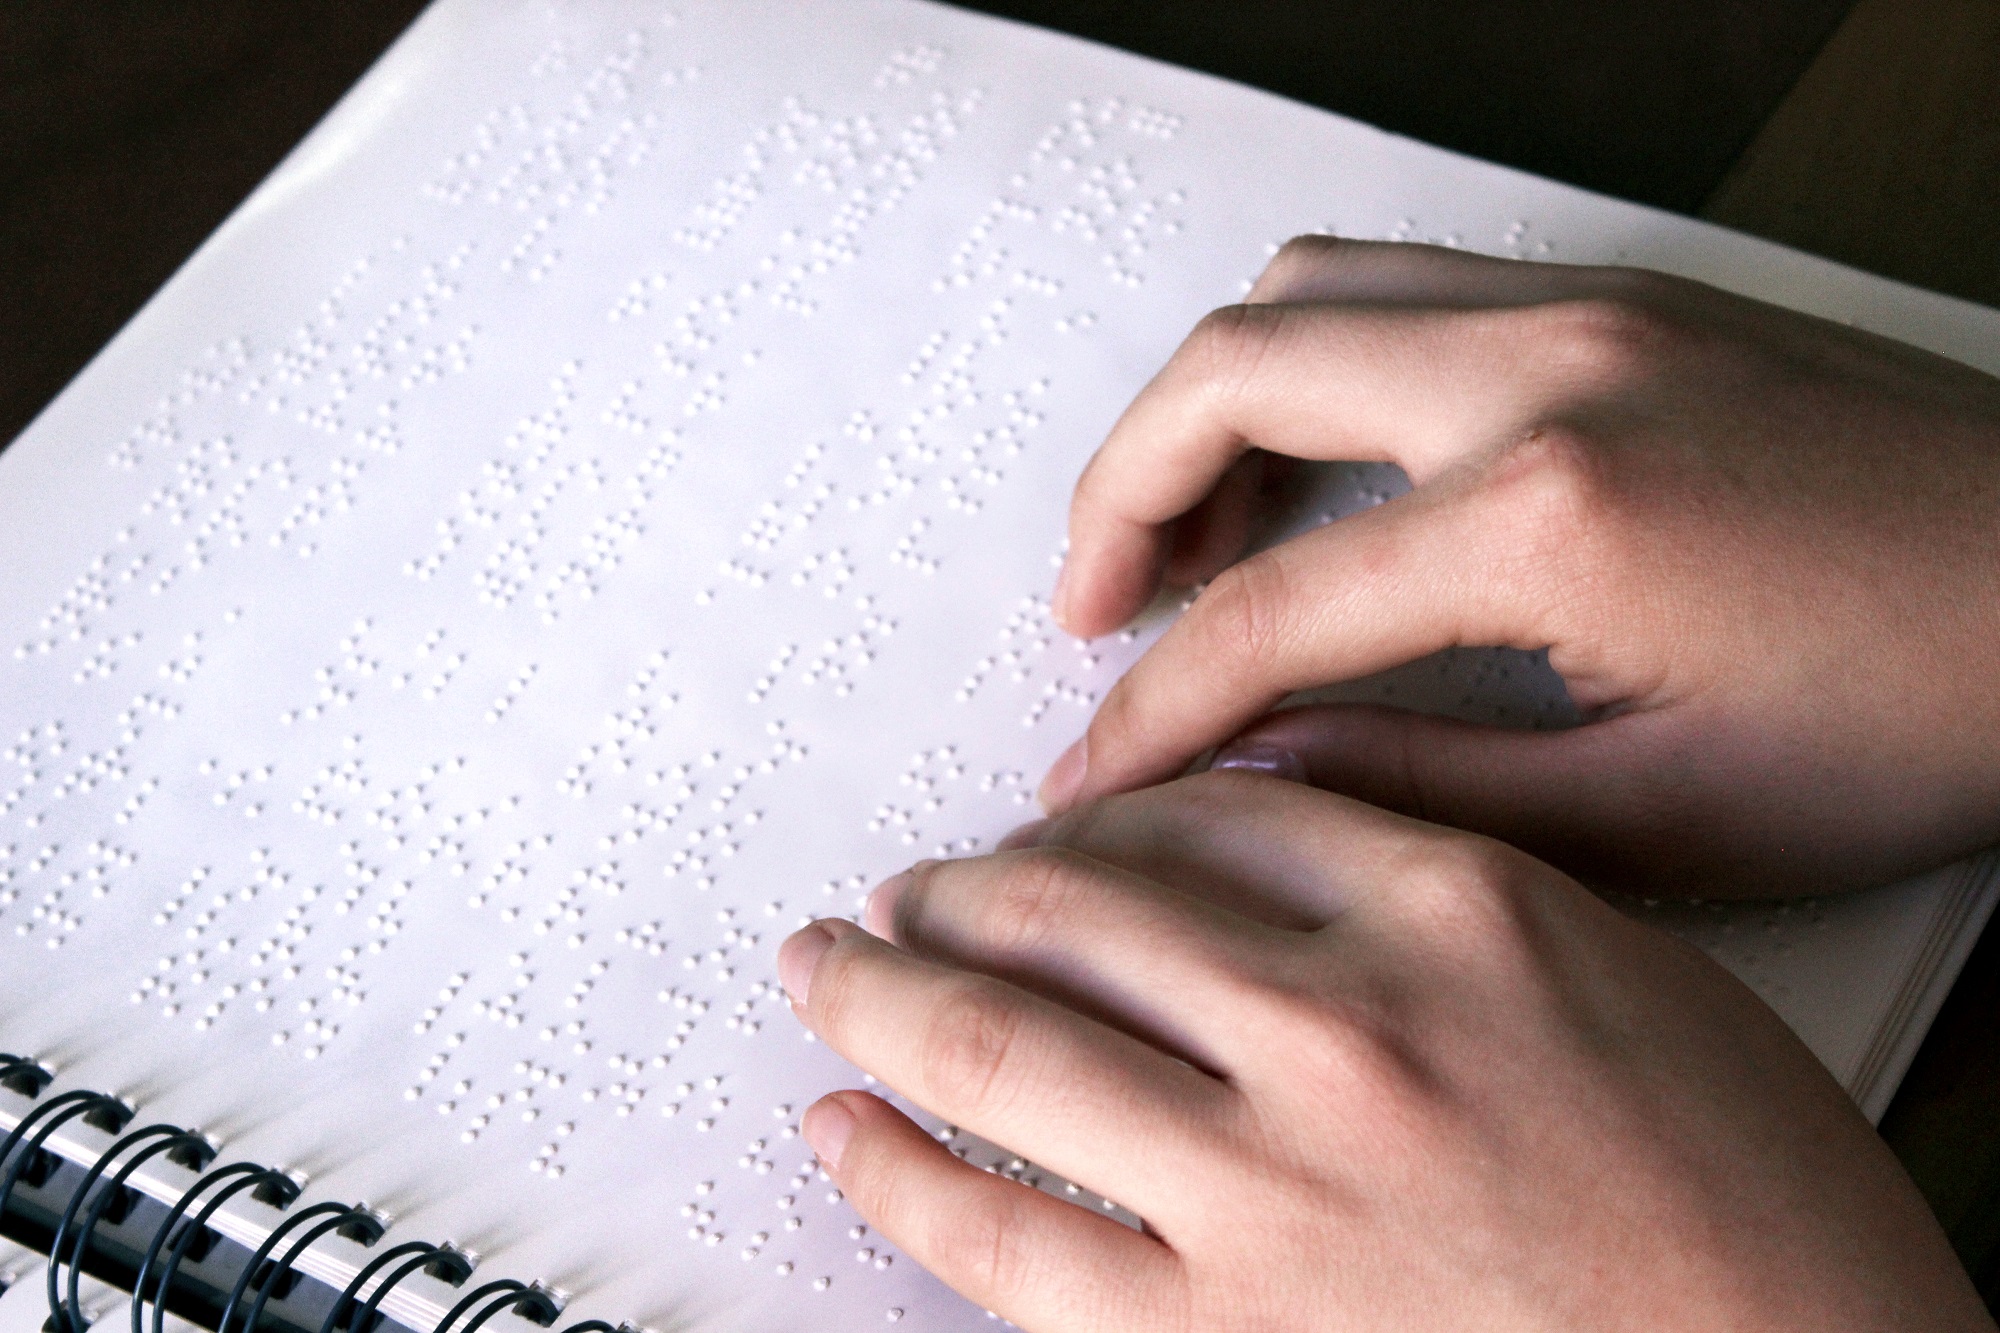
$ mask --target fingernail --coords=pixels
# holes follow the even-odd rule
[[[792,1002],[801,1007],[806,1004],[812,975],[821,957],[834,942],[834,936],[823,922],[814,922],[798,931],[785,941],[779,952],[777,963],[780,982]]]
[[[1083,785],[1087,768],[1088,735],[1071,744],[1052,765],[1038,791],[1038,799],[1044,810],[1053,815],[1061,813],[1073,804]]]
[[[1301,757],[1291,750],[1266,743],[1252,743],[1225,746],[1210,764],[1211,770],[1233,769],[1259,772],[1289,781],[1303,783],[1309,778]]]
[[[885,880],[870,893],[864,914],[863,925],[870,933],[886,941],[894,942],[893,930],[894,914],[897,903],[912,877],[911,872],[905,871]]]
[[[995,850],[1000,853],[1039,845],[1043,834],[1053,821],[1048,819],[1038,819],[1022,825],[1004,836],[996,845]]]
[[[856,1126],[856,1117],[838,1100],[830,1095],[817,1102],[807,1110],[800,1124],[801,1132],[823,1166],[830,1170],[836,1168]]]
[[[1066,628],[1068,624],[1068,608],[1067,601],[1069,568],[1066,560],[1059,570],[1050,598],[1051,613],[1057,624]]]

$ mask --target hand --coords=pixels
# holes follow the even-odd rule
[[[2000,839],[2000,382],[1956,363],[1873,336],[1655,273],[1510,262],[1426,247],[1302,238],[1279,253],[1248,299],[1205,320],[1125,413],[1077,485],[1056,615],[1072,633],[1093,637],[1126,622],[1166,581],[1208,584],[1191,609],[1107,696],[1085,738],[1052,769],[1042,794],[1050,810],[1172,777],[1208,748],[1235,741],[1226,756],[1398,810],[1500,837],[1594,883],[1640,891],[1763,895],[1857,887],[1916,873]],[[1263,716],[1292,691],[1360,677],[1453,645],[1543,648],[1591,723],[1563,733],[1501,731],[1369,706],[1316,707]],[[1237,563],[1256,503],[1255,471],[1270,455],[1397,462],[1415,483],[1412,493]]]
[[[865,932],[841,920],[810,924],[783,945],[778,968],[799,1016],[836,1049],[921,1106],[1138,1211],[1146,1233],[965,1163],[882,1099],[838,1092],[809,1109],[802,1127],[825,1168],[872,1226],[971,1299],[1033,1331],[1551,1329],[1968,1330],[1992,1327],[1924,1203],[1851,1102],[1784,1025],[1729,974],[1683,942],[1623,917],[1561,874],[1502,845],[1254,774],[1210,773],[1085,807],[985,858],[921,864],[872,896]]]

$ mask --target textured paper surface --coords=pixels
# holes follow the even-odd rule
[[[482,1276],[538,1277],[577,1294],[570,1313],[675,1328],[983,1327],[982,1317],[868,1232],[811,1168],[797,1113],[853,1073],[802,1035],[776,995],[775,945],[807,915],[854,912],[868,885],[918,856],[978,850],[1030,813],[1028,792],[1147,633],[1077,644],[1053,630],[1046,609],[1069,484],[1117,412],[1203,311],[1237,297],[1277,241],[1302,230],[1438,241],[1527,258],[1647,263],[1862,324],[1994,368],[1996,316],[1702,226],[1483,166],[1225,84],[953,11],[902,3],[524,4],[447,0],[428,15],[0,462],[0,1044],[228,1139],[227,1152],[308,1172],[310,1198],[364,1199],[397,1215],[391,1239],[450,1238],[483,1253]],[[1682,913],[1685,928],[1759,988],[1851,1086],[1902,1012],[1927,1022],[1920,964],[1986,899],[1967,875],[1953,872],[1850,901]],[[1399,675],[1392,696],[1490,715],[1561,711],[1530,663],[1468,652]],[[1390,477],[1336,470],[1309,521],[1384,497]],[[975,1143],[972,1159],[1034,1170]]]

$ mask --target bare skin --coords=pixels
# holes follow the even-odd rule
[[[1078,486],[1058,616],[1079,635],[1115,629],[1166,583],[1207,583],[1193,607],[1117,686],[1042,792],[1056,819],[1016,832],[994,855],[918,866],[875,892],[865,923],[814,922],[784,944],[778,965],[797,1014],[836,1049],[918,1104],[1138,1210],[1144,1233],[967,1165],[882,1099],[850,1090],[817,1102],[802,1125],[825,1167],[878,1230],[969,1297],[1038,1333],[1484,1329],[1990,1330],[1994,1327],[1911,1183],[1845,1095],[1775,1015],[1692,947],[1621,916],[1579,883],[1707,894],[1825,891],[1908,875],[2000,838],[2000,382],[1911,349],[1655,274],[1505,263],[1446,252],[1312,240],[1286,247],[1245,304],[1207,320],[1122,418]],[[1294,690],[1354,678],[1453,644],[1543,647],[1593,721],[1565,734],[1501,732],[1366,707],[1269,711]],[[1264,460],[1274,455],[1396,461],[1414,481],[1412,494],[1244,560]],[[1226,770],[1170,780],[1215,745]]]
[[[1096,803],[1016,835],[999,855],[920,865],[877,890],[862,930],[844,921],[815,922],[785,943],[778,964],[797,1015],[832,1046],[920,1105],[1136,1209],[1147,1232],[967,1164],[882,1099],[852,1090],[811,1107],[802,1125],[822,1164],[872,1226],[971,1299],[1036,1333],[1191,1333],[1195,1330],[1980,1330],[1992,1327],[1926,1206],[1852,1103],[1782,1023],[1745,988],[1690,946],[1622,917],[1572,880],[1515,850],[1261,774],[1211,773]]]
[[[1083,740],[1053,768],[1042,791],[1050,810],[1171,778],[1207,749],[1377,804],[1505,839],[1598,886],[1711,896],[1823,892],[1887,881],[1943,864],[2000,838],[2000,381],[1909,347],[1655,273],[1508,262],[1425,247],[1301,239],[1279,253],[1248,299],[1205,320],[1119,421],[1077,486],[1056,614],[1073,633],[1094,637],[1128,621],[1164,582],[1208,584],[1192,608],[1108,695]],[[1592,723],[1567,733],[1512,733],[1354,705],[1266,714],[1291,691],[1351,679],[1457,644],[1544,648]],[[1258,505],[1254,471],[1270,455],[1397,462],[1415,483],[1411,494],[1239,562]]]

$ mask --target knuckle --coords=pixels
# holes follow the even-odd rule
[[[1274,261],[1303,262],[1322,259],[1352,247],[1353,243],[1324,232],[1307,232],[1293,235],[1282,244]]]
[[[1077,853],[1060,847],[1043,847],[1012,853],[1005,871],[984,908],[986,935],[1003,954],[1029,953],[1063,929],[1063,924],[1073,916],[1073,907],[1087,874]]]
[[[1222,668],[1268,664],[1280,661],[1289,636],[1292,608],[1291,576],[1275,551],[1255,554],[1224,571],[1203,591],[1186,621],[1200,637],[1200,647],[1207,660]]]
[[[1494,485],[1505,494],[1501,509],[1531,540],[1533,559],[1544,558],[1586,534],[1613,530],[1617,500],[1610,455],[1594,438],[1576,429],[1548,424],[1531,430],[1506,449],[1495,472]]]
[[[1281,290],[1299,279],[1323,272],[1337,257],[1344,243],[1339,238],[1321,233],[1307,233],[1293,236],[1283,243],[1264,269],[1263,282]]]
[[[948,861],[924,860],[914,864],[905,872],[909,878],[894,903],[892,926],[897,944],[907,952],[924,956],[932,951],[935,914],[934,899],[942,888],[938,877],[954,868]]]
[[[1293,579],[1276,551],[1252,555],[1220,574],[1202,592],[1188,614],[1170,628],[1165,638],[1134,668],[1110,687],[1087,730],[1092,755],[1114,755],[1129,746],[1172,748],[1186,731],[1188,718],[1171,714],[1169,699],[1183,697],[1191,681],[1211,697],[1244,689],[1284,673],[1290,660],[1296,607],[1292,600]]]
[[[1473,835],[1453,835],[1429,840],[1407,854],[1397,876],[1396,893],[1431,948],[1441,948],[1456,957],[1489,957],[1510,951],[1512,945],[1530,935],[1530,864],[1524,855],[1495,840]]]
[[[1682,295],[1689,284],[1686,280],[1658,270],[1628,265],[1607,265],[1596,269],[1597,280],[1607,294],[1624,301],[1657,310],[1663,309]]]
[[[847,1030],[846,1016],[857,990],[855,971],[856,953],[844,939],[837,939],[821,956],[812,971],[810,1004],[814,1026],[830,1041],[838,1046]]]
[[[1196,384],[1207,393],[1225,400],[1235,397],[1251,381],[1270,352],[1282,322],[1282,307],[1264,304],[1239,304],[1213,309],[1198,322],[1183,346],[1184,361]]]
[[[919,1075],[939,1107],[960,1113],[971,1108],[990,1112],[1005,1103],[1021,1076],[1017,1044],[1025,1018],[1019,999],[1008,988],[991,978],[969,975],[955,979],[932,1008],[919,1039],[917,1058]]]
[[[1033,1270],[1030,1219],[1024,1214],[1023,1201],[1008,1191],[1000,1193],[988,1207],[969,1210],[952,1225],[935,1228],[930,1235],[934,1248],[929,1265],[955,1283],[975,1293],[988,1305],[1002,1305],[1025,1286]]]
[[[1637,270],[1612,270],[1606,280],[1607,290],[1599,294],[1551,303],[1539,308],[1541,345],[1576,379],[1593,388],[1612,389],[1633,385],[1651,377],[1665,360],[1674,342],[1675,328],[1651,282],[1652,276]]]

